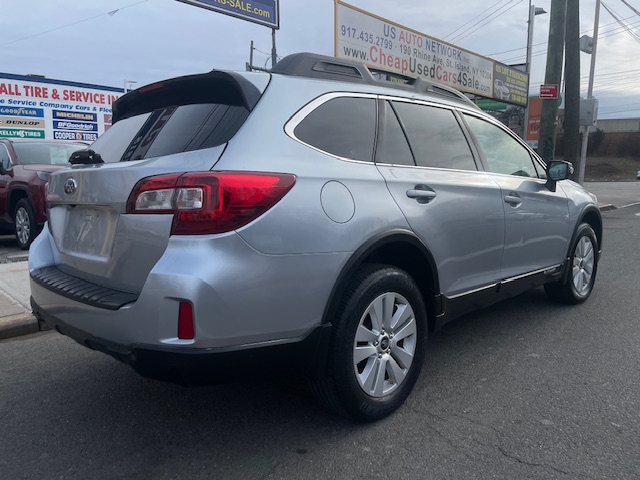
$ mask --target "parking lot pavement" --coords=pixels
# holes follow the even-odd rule
[[[36,332],[47,328],[45,324],[39,322],[31,313],[27,252],[23,252],[7,247],[5,252],[0,250],[0,314],[0,339],[8,338]],[[628,206],[640,203],[640,181],[638,182],[588,182],[584,184],[585,188],[596,195],[601,210],[609,210]]]

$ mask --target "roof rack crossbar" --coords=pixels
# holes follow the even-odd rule
[[[313,78],[318,78],[376,85],[391,88],[415,91],[419,93],[430,93],[460,100],[473,107],[478,108],[466,95],[451,87],[419,77],[415,79],[408,79],[409,83],[393,83],[375,78],[369,68],[363,63],[311,53],[297,53],[288,56],[279,61],[270,71],[272,73]],[[377,69],[376,73],[389,73]]]

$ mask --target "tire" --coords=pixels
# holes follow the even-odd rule
[[[597,271],[598,257],[598,242],[595,233],[589,224],[583,222],[578,228],[571,249],[569,270],[562,280],[545,285],[545,291],[548,297],[557,302],[572,305],[584,302],[590,295],[593,289]]]
[[[38,227],[36,222],[35,213],[33,208],[28,200],[23,198],[17,202],[14,212],[14,225],[16,238],[17,242],[21,249],[26,250],[38,234]]]
[[[420,291],[411,277],[405,272],[395,267],[384,265],[365,265],[359,269],[342,297],[336,316],[329,347],[325,377],[312,383],[312,389],[318,399],[328,407],[341,415],[360,421],[369,422],[384,418],[401,406],[413,388],[420,374],[426,351],[428,325],[425,305]]]

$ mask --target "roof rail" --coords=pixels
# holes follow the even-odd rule
[[[270,71],[271,73],[312,78],[359,83],[381,86],[420,93],[430,93],[460,100],[477,109],[477,107],[468,97],[461,92],[451,87],[419,77],[415,79],[408,79],[408,83],[397,83],[376,79],[369,68],[364,63],[306,52],[288,55],[277,63]],[[382,70],[375,70],[376,73],[389,73]]]

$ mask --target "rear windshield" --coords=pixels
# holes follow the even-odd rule
[[[45,143],[23,143],[14,142],[13,147],[20,164],[61,165],[67,165],[70,156],[73,152],[87,148],[86,144],[67,144]]]
[[[167,107],[121,120],[109,128],[90,148],[100,154],[104,162],[109,163],[143,159],[214,147],[228,142],[236,133],[250,114],[245,107],[206,103]]]

